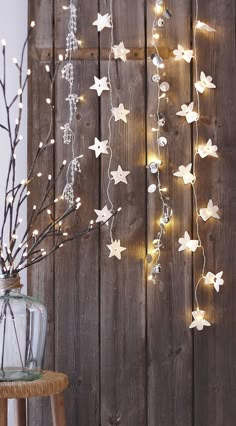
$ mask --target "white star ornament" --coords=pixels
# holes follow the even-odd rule
[[[193,317],[194,319],[192,323],[190,324],[189,328],[193,328],[196,327],[199,331],[203,330],[204,326],[211,326],[211,325],[208,321],[204,319],[205,313],[205,311],[201,310],[198,309],[198,310],[192,312]]]
[[[97,159],[102,153],[104,154],[108,154],[108,148],[107,146],[108,142],[107,140],[103,141],[99,141],[96,137],[94,145],[89,146],[89,149],[95,151],[95,155]]]
[[[128,61],[126,57],[130,50],[126,49],[124,45],[123,41],[119,43],[119,45],[114,45],[112,48],[112,49],[114,53],[114,58],[116,59],[120,59],[124,62]]]
[[[224,284],[224,280],[222,279],[223,271],[220,272],[216,274],[216,275],[210,272],[208,272],[205,278],[205,283],[206,285],[210,285],[212,284],[217,292],[219,292],[220,286]]]
[[[123,171],[120,165],[119,164],[117,171],[112,171],[111,174],[115,182],[115,185],[121,182],[124,182],[122,183],[126,184],[128,183],[126,177],[127,176],[130,174],[130,171]]]
[[[183,166],[184,165],[179,166],[179,171],[175,172],[173,175],[178,177],[182,177],[184,182],[184,184],[192,184],[196,179],[196,177],[191,173],[192,163],[190,163],[187,167]]]
[[[179,60],[183,59],[187,62],[190,63],[190,62],[193,57],[193,50],[186,50],[180,45],[178,45],[178,49],[175,49],[173,52],[176,61]]]
[[[104,77],[100,79],[99,80],[96,76],[95,78],[94,76],[95,84],[90,87],[91,90],[96,90],[98,96],[101,96],[102,92],[105,91],[110,90],[108,85],[107,78],[108,77]]]
[[[130,111],[125,109],[123,104],[120,104],[119,107],[113,107],[112,110],[111,110],[114,117],[115,121],[121,120],[127,123],[127,121],[126,114],[127,116],[130,112]]]
[[[189,124],[193,122],[198,120],[199,119],[199,115],[197,112],[193,111],[194,106],[194,102],[192,102],[188,105],[184,104],[181,106],[181,111],[177,112],[176,115],[186,117],[186,119]]]
[[[108,247],[110,251],[109,258],[114,256],[120,260],[121,260],[121,253],[127,248],[122,247],[120,244],[120,240],[116,240],[112,241],[112,244],[106,246]]]
[[[213,201],[210,199],[208,203],[207,208],[204,208],[200,209],[200,215],[204,221],[206,221],[210,218],[212,217],[218,219],[220,219],[220,217],[217,212],[218,212],[219,208],[217,205],[213,205]]]
[[[180,246],[178,250],[179,251],[183,251],[187,249],[192,250],[190,251],[194,252],[197,250],[199,243],[199,241],[197,240],[191,240],[189,235],[187,231],[185,231],[184,238],[179,238],[178,243],[179,241]]]
[[[203,30],[205,30],[209,32],[216,32],[216,30],[210,26],[204,23],[205,22],[197,21],[196,28]]]
[[[97,31],[99,32],[103,30],[105,28],[111,28],[112,26],[111,17],[112,16],[108,14],[102,15],[98,13],[98,15],[97,20],[93,22],[93,25],[97,26]]]
[[[111,217],[112,215],[111,211],[109,211],[106,204],[102,210],[94,210],[97,215],[96,223],[101,222],[105,223],[106,222],[107,227],[108,225],[108,221]]]
[[[217,152],[218,148],[217,146],[212,144],[212,140],[210,138],[207,143],[204,145],[200,145],[198,149],[198,154],[203,158],[207,157],[208,155],[213,157],[218,158],[218,156]]]
[[[206,89],[216,88],[216,85],[213,83],[212,82],[213,78],[210,76],[206,76],[204,72],[202,71],[200,75],[200,80],[195,83],[195,87],[198,92],[200,93],[204,93]]]

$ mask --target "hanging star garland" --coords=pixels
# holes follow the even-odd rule
[[[183,238],[179,238],[179,242],[180,246],[178,250],[178,251],[182,251],[188,249],[194,252],[196,251],[199,245],[199,241],[197,240],[191,240],[189,235],[187,231],[186,230]]]
[[[108,208],[106,204],[102,210],[98,210],[96,209],[94,210],[97,215],[96,223],[101,222],[105,223],[106,222],[107,227],[108,225],[108,220],[111,218],[112,214],[112,213]]]
[[[120,244],[120,240],[113,240],[110,245],[107,245],[110,251],[109,258],[113,257],[114,255],[117,259],[121,260],[121,254],[126,248],[121,246]]]
[[[196,23],[196,28],[201,30],[205,30],[209,32],[216,32],[216,30],[212,27],[207,24],[205,24],[205,23],[198,20]]]
[[[188,105],[184,104],[181,106],[181,111],[177,112],[176,115],[184,117],[186,117],[186,119],[189,124],[193,122],[198,120],[199,119],[199,115],[197,112],[193,111],[194,106],[194,102],[192,102]]]
[[[90,87],[91,90],[95,90],[97,91],[97,95],[100,97],[103,92],[104,91],[108,91],[110,90],[108,85],[107,78],[108,77],[104,77],[100,79],[95,76],[94,75],[95,84]]]
[[[216,88],[216,85],[213,83],[212,82],[213,78],[210,76],[206,76],[206,74],[202,71],[200,75],[200,80],[195,83],[195,87],[198,92],[200,93],[204,93],[206,89],[212,89]]]
[[[127,123],[127,119],[126,117],[130,112],[129,110],[125,109],[123,103],[119,104],[119,107],[113,107],[112,110],[111,110],[115,120],[116,121],[122,120],[123,121],[126,123]]]
[[[191,184],[195,181],[196,177],[191,172],[192,167],[192,163],[190,163],[187,167],[183,166],[184,165],[179,166],[179,171],[173,173],[174,176],[181,177],[183,178],[184,184]]]
[[[114,53],[114,58],[116,59],[120,59],[124,62],[128,61],[126,57],[129,52],[130,54],[130,50],[126,49],[124,45],[123,41],[119,43],[119,45],[114,45],[112,48],[112,49]]]
[[[111,115],[108,120],[108,140],[100,141],[96,138],[94,145],[89,146],[89,149],[94,150],[97,159],[102,154],[109,154],[109,159],[107,169],[107,173],[108,179],[106,191],[109,204],[109,209],[107,205],[101,210],[94,210],[98,216],[96,221],[107,221],[110,217],[114,209],[111,193],[111,181],[116,185],[121,182],[127,185],[127,177],[130,173],[130,171],[124,171],[120,164],[117,169],[118,170],[112,171],[112,166],[113,152],[112,148],[113,134],[113,126],[110,124],[113,117],[115,122],[121,120],[127,123],[127,119],[126,116],[131,112],[124,108],[123,102],[116,108],[114,107],[111,72],[111,67],[112,53],[115,59],[120,59],[125,63],[127,60],[127,55],[131,50],[126,49],[122,40],[119,44],[114,44],[113,13],[113,4],[112,0],[110,2],[110,11],[104,15],[98,14],[97,20],[93,22],[93,26],[97,26],[97,31],[100,32],[106,28],[110,28],[111,40],[111,46],[108,63],[108,77],[99,78],[94,77],[95,84],[90,87],[91,90],[96,90],[99,97],[105,91],[110,91],[110,97],[109,95]],[[120,246],[120,240],[113,238],[113,230],[114,218],[109,222],[111,244],[106,245],[110,250],[110,257],[114,256],[120,260],[122,251],[126,250],[126,248]],[[122,209],[119,207],[118,211]]]
[[[115,184],[115,185],[121,182],[125,184],[127,184],[128,183],[126,178],[130,173],[130,171],[123,171],[120,165],[119,164],[117,171],[112,171],[111,174],[114,180]]]
[[[195,285],[195,290],[194,294],[197,310],[192,312],[193,320],[189,327],[201,330],[206,326],[212,325],[205,319],[205,312],[199,308],[198,295],[199,284],[204,280],[206,285],[213,285],[216,291],[219,292],[220,286],[224,285],[224,280],[222,279],[223,271],[216,274],[209,272],[205,275],[207,260],[205,247],[202,244],[201,240],[199,218],[201,217],[205,223],[211,218],[220,219],[218,212],[220,208],[213,203],[212,199],[209,200],[206,208],[198,209],[198,198],[195,186],[197,176],[195,175],[197,154],[203,159],[210,156],[218,159],[218,147],[212,143],[211,138],[204,144],[199,144],[199,128],[200,108],[201,104],[199,96],[209,89],[211,91],[217,87],[213,82],[213,77],[201,71],[199,77],[198,65],[197,30],[204,30],[214,34],[216,30],[198,19],[198,0],[195,0],[195,8],[196,12],[193,35],[193,50],[185,51],[181,45],[173,52],[176,60],[183,59],[189,62],[193,59],[195,63],[193,68],[195,72],[195,81],[194,86],[196,93],[196,99],[197,111],[194,111],[194,102],[190,102],[190,105],[184,104],[181,106],[181,110],[175,114],[179,116],[186,117],[187,122],[190,124],[195,122],[195,132],[197,151],[194,156],[193,163],[186,166],[180,166],[178,171],[174,173],[175,176],[183,178],[184,184],[192,184],[193,198],[195,206],[196,218],[196,228],[197,240],[191,240],[187,231],[185,231],[184,237],[178,240],[180,245],[179,251],[189,250],[195,252],[199,246],[201,249],[203,264],[200,277]],[[192,166],[194,173],[191,173]]]
[[[216,275],[210,272],[207,273],[205,279],[205,284],[208,285],[213,285],[216,291],[219,292],[220,288],[224,283],[224,280],[222,279],[223,271],[220,272],[216,274]]]
[[[204,145],[200,145],[198,149],[198,154],[199,154],[201,158],[206,158],[204,157],[211,156],[217,158],[218,158],[218,153],[217,155],[218,148],[217,146],[212,144],[212,140],[210,138],[207,143]]]
[[[220,219],[220,217],[217,212],[218,212],[219,208],[217,205],[213,205],[213,201],[210,199],[208,203],[207,208],[204,208],[200,209],[200,215],[204,221],[206,221],[210,218],[212,217],[218,219]]]
[[[95,151],[95,155],[97,159],[101,154],[108,154],[108,140],[102,141],[101,141],[96,137],[95,136],[95,141],[94,145],[89,146],[89,149]]]
[[[186,50],[180,45],[178,45],[178,49],[175,49],[173,52],[176,61],[183,59],[187,62],[190,63],[192,58],[193,58],[193,51],[191,50]]]
[[[205,311],[201,310],[195,310],[197,311],[193,311],[192,314],[194,319],[190,325],[189,328],[193,328],[196,327],[198,331],[203,330],[204,326],[211,326],[211,324],[204,318],[205,314]]]
[[[108,14],[102,15],[99,13],[98,12],[97,21],[96,19],[93,23],[94,26],[97,26],[97,31],[100,32],[105,28],[111,28],[112,26],[112,22],[111,15]]]

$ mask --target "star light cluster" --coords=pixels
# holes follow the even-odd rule
[[[110,8],[109,12],[103,15],[98,12],[97,19],[93,22],[93,26],[96,26],[98,32],[110,30],[111,44],[108,63],[107,76],[100,77],[94,76],[94,84],[90,86],[90,89],[97,91],[97,97],[106,96],[106,92],[109,92],[110,108],[110,114],[108,118],[108,139],[101,141],[95,136],[94,144],[89,146],[89,149],[94,151],[96,158],[102,157],[104,154],[109,156],[107,170],[108,181],[106,189],[107,197],[107,203],[101,210],[95,209],[97,216],[96,222],[102,223],[106,222],[109,227],[110,239],[110,244],[105,245],[110,251],[109,258],[114,257],[121,261],[121,253],[127,249],[121,246],[120,239],[114,238],[113,234],[114,216],[113,218],[114,204],[111,194],[111,183],[118,185],[119,183],[128,184],[127,178],[131,171],[124,170],[120,164],[117,165],[117,170],[112,170],[113,164],[113,152],[112,148],[113,134],[113,122],[115,123],[121,121],[126,124],[128,122],[127,117],[130,112],[121,102],[119,105],[114,105],[113,98],[111,71],[111,65],[112,55],[114,56],[114,60],[120,60],[125,63],[130,50],[125,48],[123,40],[117,44],[114,43],[113,12],[113,0],[110,0]],[[120,211],[121,207],[117,210]]]
[[[195,124],[196,145],[197,147],[193,162],[185,166],[183,165],[179,166],[178,171],[173,173],[175,177],[182,178],[184,185],[190,184],[192,186],[194,203],[196,212],[196,233],[197,239],[192,239],[187,231],[184,232],[184,237],[179,238],[179,251],[188,251],[194,253],[201,250],[203,262],[202,273],[195,286],[195,301],[197,309],[192,312],[193,320],[189,327],[202,331],[205,326],[209,327],[211,325],[209,321],[205,319],[205,311],[200,309],[198,299],[198,292],[199,286],[202,281],[207,285],[211,285],[215,288],[216,292],[220,292],[220,288],[224,283],[223,276],[223,271],[219,272],[215,274],[211,272],[206,273],[207,258],[205,248],[202,244],[199,227],[200,227],[199,219],[203,219],[203,223],[213,219],[220,220],[219,207],[210,198],[206,206],[199,209],[197,193],[195,185],[197,180],[196,169],[196,161],[198,154],[201,159],[208,157],[218,158],[218,146],[214,145],[211,139],[207,141],[201,142],[199,136],[199,125],[201,119],[200,106],[200,97],[216,88],[212,76],[206,74],[205,72],[201,71],[199,76],[197,38],[198,31],[204,31],[214,34],[216,30],[212,27],[198,19],[198,0],[195,0],[196,15],[194,25],[193,50],[186,50],[180,43],[173,53],[175,60],[184,60],[188,63],[194,60],[195,81],[194,85],[197,101],[195,106],[193,101],[188,104],[183,104],[180,111],[175,114],[180,117],[185,117],[187,124]]]

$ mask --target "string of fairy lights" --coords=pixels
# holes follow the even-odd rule
[[[200,230],[200,218],[205,222],[212,218],[219,220],[220,217],[218,213],[219,207],[215,205],[212,199],[209,200],[207,206],[199,209],[198,198],[196,188],[196,162],[199,157],[203,159],[207,157],[218,158],[218,147],[214,145],[211,139],[202,143],[199,134],[199,123],[201,115],[201,105],[200,96],[209,91],[216,88],[215,84],[212,81],[212,77],[207,75],[203,70],[199,73],[198,58],[197,35],[199,31],[204,31],[215,34],[215,29],[199,20],[199,13],[198,0],[195,0],[195,9],[196,9],[193,34],[193,49],[185,50],[182,45],[178,45],[178,48],[173,52],[176,60],[184,60],[188,63],[194,60],[194,74],[195,80],[194,87],[196,94],[197,105],[195,111],[195,106],[193,100],[189,105],[185,104],[181,105],[181,110],[176,113],[179,117],[185,117],[188,124],[195,123],[195,144],[197,148],[193,158],[193,162],[185,166],[181,165],[178,170],[174,175],[183,179],[184,184],[192,186],[196,217],[196,231],[197,239],[192,239],[186,230],[183,237],[179,239],[179,251],[189,250],[194,253],[197,249],[201,250],[202,256],[202,269],[201,274],[195,286],[194,297],[196,306],[196,310],[192,311],[193,320],[189,328],[196,328],[201,331],[205,326],[211,326],[210,322],[205,319],[205,311],[200,308],[198,297],[199,286],[203,282],[207,285],[212,285],[218,293],[220,288],[224,284],[224,280],[222,279],[223,271],[217,273],[207,272],[206,274],[207,258],[205,248],[202,244]]]
[[[150,278],[154,285],[158,283],[160,274],[162,270],[162,266],[160,262],[161,254],[161,250],[163,246],[163,238],[166,233],[166,226],[170,223],[172,215],[172,209],[169,202],[169,198],[166,195],[167,188],[162,187],[161,168],[163,164],[161,158],[161,149],[167,145],[167,138],[163,134],[163,128],[165,125],[165,118],[161,112],[161,101],[166,100],[167,99],[166,94],[171,87],[167,81],[161,81],[163,72],[165,67],[164,62],[159,53],[158,46],[161,32],[165,26],[166,21],[170,19],[172,15],[171,11],[165,7],[165,2],[162,0],[154,0],[154,18],[152,28],[152,45],[155,51],[151,56],[152,62],[155,67],[155,73],[152,77],[152,82],[156,85],[157,99],[157,108],[155,113],[151,115],[155,127],[152,127],[152,131],[155,136],[155,139],[158,158],[147,166],[151,174],[155,175],[157,179],[157,184],[151,183],[147,189],[150,194],[157,191],[159,199],[161,203],[161,218],[159,224],[159,229],[153,241],[154,262],[152,255],[148,254],[148,262],[152,264],[152,268]]]
[[[75,123],[74,119],[78,103],[84,98],[75,93],[74,92],[74,82],[75,78],[74,65],[72,61],[72,53],[78,50],[81,42],[77,37],[77,9],[73,0],[70,0],[70,6],[62,6],[65,12],[69,12],[68,33],[66,37],[66,47],[64,59],[67,61],[61,71],[62,78],[68,83],[69,91],[65,100],[68,104],[69,108],[69,116],[67,122],[60,128],[63,132],[63,140],[64,144],[71,145],[72,153],[72,158],[68,166],[66,176],[66,184],[63,193],[64,199],[68,202],[69,206],[73,205],[75,199],[74,188],[76,174],[81,172],[80,160],[84,155],[76,155],[75,150],[75,131],[74,129]]]
[[[114,237],[113,224],[114,226],[114,217],[112,217],[114,210],[114,202],[111,196],[111,184],[117,185],[118,183],[128,184],[127,177],[130,173],[130,171],[123,170],[120,164],[118,165],[117,170],[112,170],[113,156],[113,152],[112,148],[113,144],[113,123],[121,120],[125,123],[127,123],[127,115],[131,112],[125,108],[123,103],[121,103],[117,106],[115,106],[113,98],[113,90],[111,70],[112,55],[114,54],[114,59],[117,60],[127,61],[126,55],[131,51],[125,48],[123,41],[122,41],[117,45],[114,44],[113,13],[113,0],[110,0],[110,5],[109,12],[104,15],[98,14],[97,18],[92,24],[97,27],[97,31],[100,32],[108,28],[110,32],[111,43],[108,64],[107,76],[100,78],[94,76],[94,83],[90,88],[91,90],[95,90],[100,98],[104,91],[109,91],[110,107],[111,114],[108,120],[108,139],[100,141],[97,137],[95,137],[94,144],[89,146],[89,149],[94,151],[96,158],[99,158],[101,154],[109,155],[107,170],[108,183],[106,189],[107,199],[108,203],[101,209],[94,209],[97,216],[96,222],[106,222],[109,227],[110,242],[107,246],[110,252],[108,258],[115,257],[121,261],[121,253],[127,249],[121,246],[120,239]],[[118,211],[122,210],[119,206]]]

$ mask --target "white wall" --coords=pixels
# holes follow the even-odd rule
[[[2,3],[0,18],[0,39],[6,39],[7,67],[7,95],[8,99],[12,99],[19,89],[18,74],[16,67],[12,60],[15,56],[20,62],[21,49],[27,33],[27,0],[8,0]],[[18,168],[17,169],[17,180],[20,181],[26,177],[27,169],[27,151],[26,147],[27,143],[27,92],[25,92],[23,103],[23,119],[20,133],[23,137],[23,141],[18,147],[16,152]],[[6,132],[0,129],[0,223],[2,223],[3,213],[4,193],[5,179],[7,170],[9,155],[9,140]],[[1,95],[0,96],[0,123],[6,124],[6,115]],[[22,210],[20,216],[23,220],[22,229],[26,223],[26,204]],[[12,115],[13,126],[17,114],[17,110],[13,108]],[[22,272],[22,283],[26,285],[26,273]],[[2,77],[2,58],[0,55],[0,74]],[[25,70],[27,68],[27,50],[26,52]],[[0,49],[2,49],[1,44]]]
[[[8,0],[4,2],[1,0],[0,25],[0,39],[6,39],[6,49],[8,58],[7,63],[7,81],[8,85],[7,92],[7,97],[12,98],[17,92],[18,88],[17,72],[12,60],[13,57],[20,59],[21,48],[27,32],[27,0]],[[24,117],[22,122],[21,133],[23,137],[23,141],[22,144],[17,151],[17,162],[18,166],[17,173],[17,179],[21,180],[26,177],[27,167],[27,109],[27,98],[25,93],[23,101],[24,109]],[[4,186],[8,160],[9,157],[8,142],[5,132],[0,129],[0,223],[2,223],[4,195]],[[6,123],[5,112],[1,96],[0,97],[0,123]],[[12,401],[9,405],[9,425],[13,425],[13,412]],[[24,225],[26,222],[26,206],[23,207],[20,217],[23,219]],[[26,285],[26,273],[21,273],[22,283]],[[0,74],[2,77],[2,58],[0,58]],[[12,116],[14,122],[16,115],[16,111],[15,111]],[[27,51],[26,53],[26,61],[27,59]],[[25,62],[25,70],[27,65]]]

